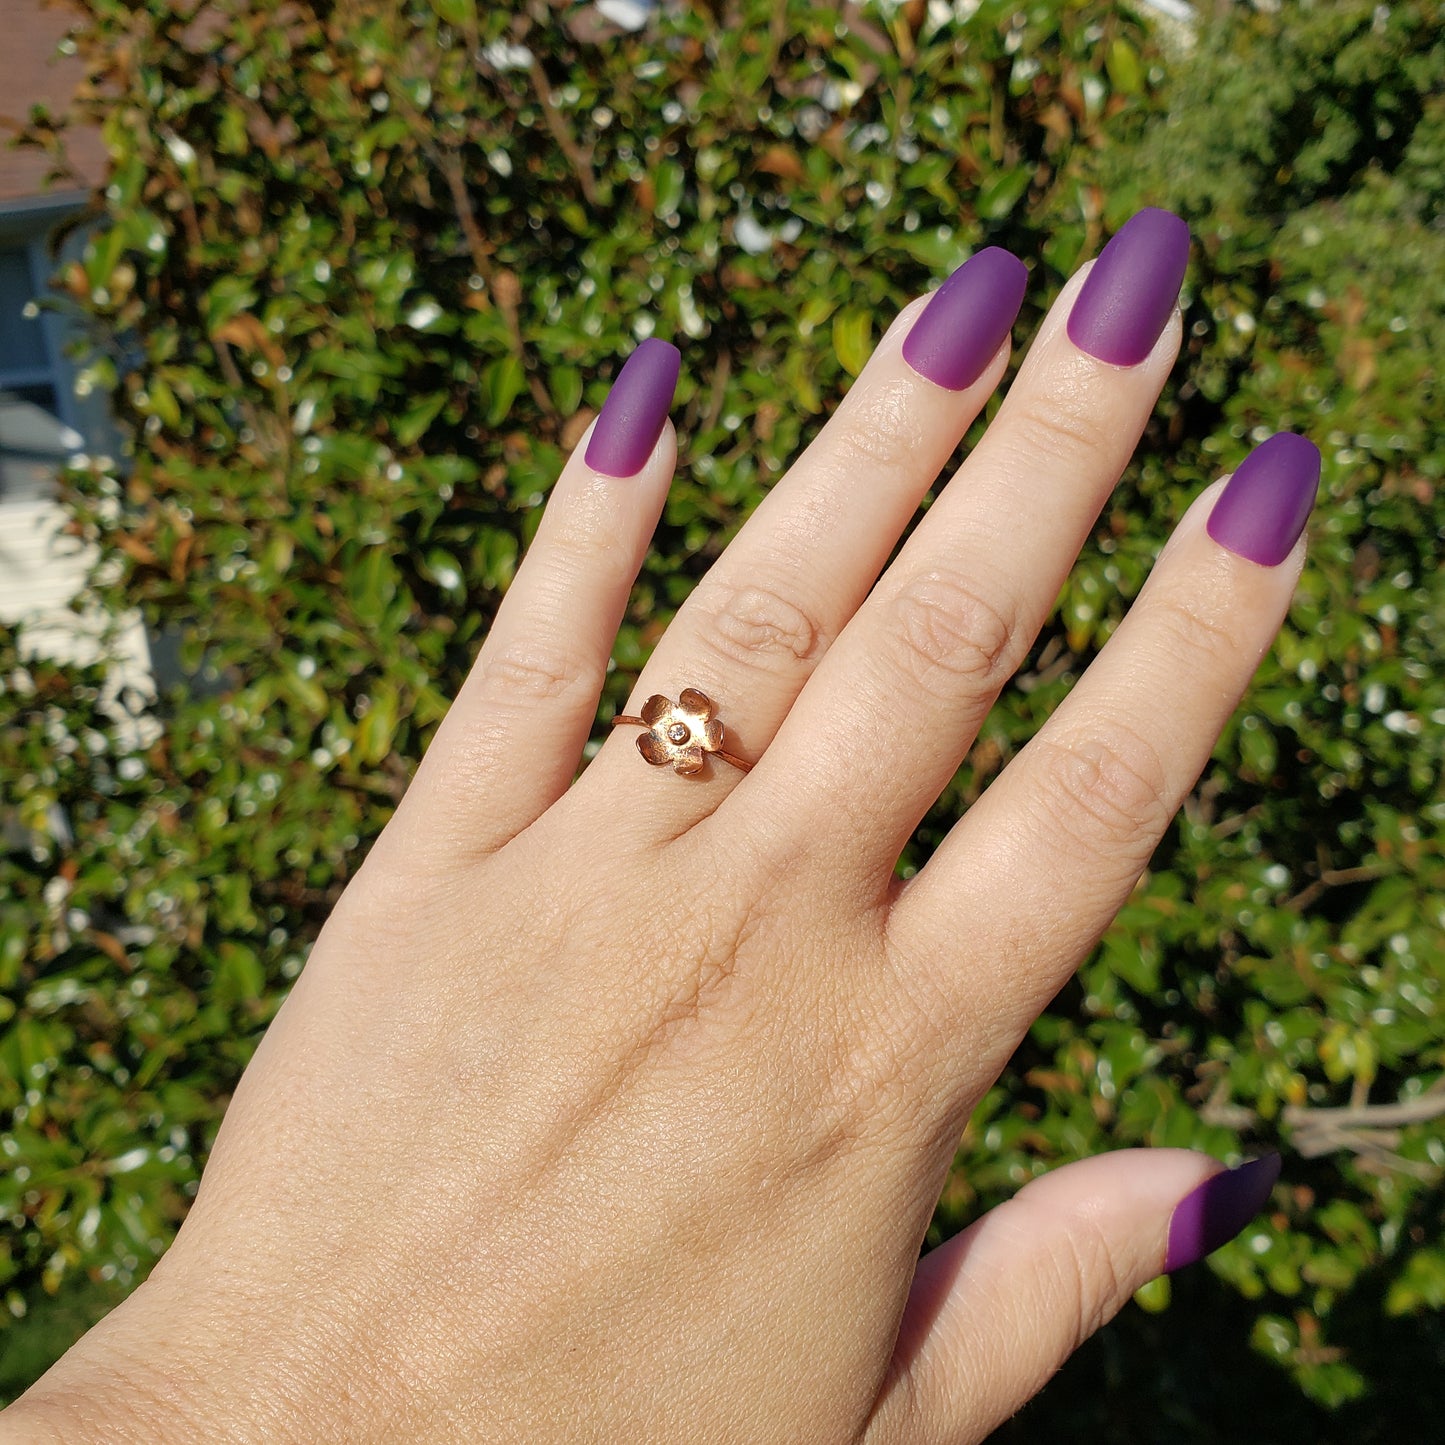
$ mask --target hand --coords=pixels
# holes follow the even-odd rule
[[[619,727],[573,784],[628,591],[662,506],[676,451],[666,420],[677,353],[655,342],[641,348],[554,490],[535,542],[407,797],[344,897],[234,1097],[190,1217],[154,1275],[5,1416],[13,1440],[958,1442],[981,1440],[1142,1283],[1240,1228],[1273,1182],[1269,1163],[1231,1173],[1189,1151],[1125,1151],[1055,1171],[918,1264],[918,1250],[964,1122],[1026,1031],[1127,897],[1282,619],[1297,577],[1318,458],[1299,438],[1276,437],[1189,510],[1124,624],[1057,713],[907,884],[893,865],[1034,637],[1144,425],[1180,343],[1175,299],[1188,247],[1182,224],[1157,212],[1140,215],[1061,296],[988,433],[874,586],[923,495],[1004,372],[1024,268],[988,251],[898,318],[844,404],[698,587],[644,668],[627,712],[700,688],[749,773],[714,754],[689,776],[671,766],[666,724]]]

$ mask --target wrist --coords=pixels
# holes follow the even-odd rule
[[[205,1409],[202,1371],[186,1368],[179,1342],[195,1343],[178,1316],[159,1309],[145,1284],[80,1340],[22,1396],[0,1414],[0,1438],[8,1445],[79,1445],[102,1440],[108,1445],[157,1445],[217,1436],[213,1414]]]
[[[107,1445],[141,1445],[149,1440],[157,1445],[182,1438],[183,1416],[163,1409],[133,1377],[81,1355],[78,1359],[59,1362],[14,1403],[0,1413],[0,1437],[9,1445],[83,1445],[104,1440]]]

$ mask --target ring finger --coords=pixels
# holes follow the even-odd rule
[[[1003,374],[1009,333],[1022,300],[1027,275],[1021,261],[993,247],[969,259],[927,302],[917,301],[902,312],[834,416],[690,596],[642,672],[626,712],[636,717],[653,694],[678,701],[682,688],[697,688],[712,699],[728,729],[723,749],[752,759],[761,754],[825,651],[858,607],[927,489]],[[742,775],[728,764],[713,762],[683,792],[671,787],[629,790],[632,811],[650,811],[673,837],[716,808],[719,795]],[[665,763],[668,759],[649,735],[629,730],[605,746],[578,786],[609,789],[640,766],[637,741]]]

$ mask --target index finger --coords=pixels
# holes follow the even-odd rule
[[[1186,514],[1131,612],[1063,704],[960,822],[896,903],[891,926],[905,956],[933,971],[942,995],[967,1005],[985,997],[1022,1032],[1059,988],[1122,906],[1199,773],[1283,620],[1304,562],[1303,531],[1319,484],[1320,454],[1305,438],[1281,432],[1254,450],[1228,482],[1207,490]],[[973,899],[970,957],[959,959],[954,899]]]

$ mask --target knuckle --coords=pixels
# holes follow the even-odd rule
[[[837,418],[839,429],[833,443],[840,466],[847,471],[860,466],[872,471],[884,470],[895,471],[911,464],[911,459],[927,449],[928,437],[914,399],[911,403],[906,385],[889,383],[868,387],[865,391],[852,394],[844,410]]]
[[[1070,1229],[1058,1239],[1052,1253],[1052,1268],[1059,1319],[1074,1319],[1074,1348],[1090,1338],[1116,1313],[1130,1293],[1119,1269],[1114,1243],[1103,1226],[1096,1220],[1076,1214]]]
[[[593,518],[578,515],[578,509],[560,509],[551,521],[544,547],[535,543],[520,565],[533,564],[536,588],[545,595],[563,597],[580,587],[615,575],[624,550],[616,546],[617,525],[612,519],[599,515]]]
[[[1060,385],[1033,395],[1017,423],[1021,444],[1030,454],[1071,461],[1081,456],[1090,456],[1112,441],[1103,410],[1087,388]]]
[[[989,600],[984,589],[952,573],[935,569],[911,578],[889,601],[888,630],[898,644],[894,654],[912,682],[929,695],[952,697],[961,682],[984,692],[1000,687],[1011,667],[1016,626],[1012,612]]]
[[[504,704],[551,701],[566,697],[580,689],[594,688],[600,692],[602,678],[599,671],[569,650],[546,642],[535,640],[526,644],[508,644],[489,656],[484,649],[481,661],[480,691],[485,701]]]
[[[826,634],[820,623],[795,602],[772,588],[750,584],[729,587],[717,594],[706,607],[701,634],[705,642],[731,663],[743,663],[772,671],[783,671],[810,660],[822,650]]]
[[[528,555],[535,566],[543,557],[555,580],[565,583],[580,575],[613,570],[618,557],[626,551],[617,547],[619,519],[616,493],[606,478],[594,478],[590,482],[569,478],[560,483],[549,500],[540,531]]]
[[[1052,823],[1090,856],[1097,856],[1101,848],[1143,866],[1173,813],[1167,801],[1168,774],[1158,750],[1144,737],[1117,720],[1083,738],[1053,741],[1040,734],[1033,745],[1042,746],[1043,784],[1040,794],[1047,799]]]
[[[1197,657],[1208,659],[1236,657],[1239,652],[1239,637],[1223,617],[1211,615],[1190,599],[1181,596],[1163,598],[1157,615],[1157,624],[1163,634],[1164,644],[1170,659]]]

